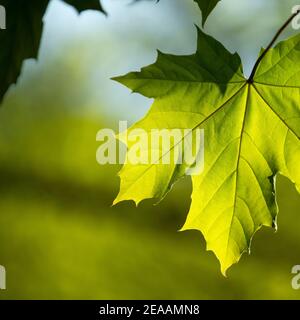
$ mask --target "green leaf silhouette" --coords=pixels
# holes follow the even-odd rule
[[[79,12],[81,12],[85,10],[96,10],[104,12],[104,10],[100,2],[100,0],[63,0],[67,3],[75,8]]]
[[[201,10],[202,14],[202,25],[203,27],[208,17],[213,10],[216,6],[220,0],[194,0],[199,6]]]
[[[198,5],[202,13],[202,26],[204,26],[207,19],[210,14],[216,6],[220,0],[194,0]],[[158,2],[161,0],[155,0]],[[134,0],[137,1],[142,1],[140,0]]]

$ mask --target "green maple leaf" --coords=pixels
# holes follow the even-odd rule
[[[208,250],[212,250],[220,261],[221,269],[224,275],[228,268],[239,260],[243,252],[248,251],[254,233],[262,226],[275,227],[278,210],[276,202],[275,187],[275,177],[279,173],[287,177],[300,189],[300,105],[300,34],[281,43],[265,54],[252,78],[248,80],[243,76],[241,60],[237,54],[231,54],[218,42],[198,29],[198,48],[195,54],[188,56],[176,56],[159,52],[157,62],[139,71],[115,79],[143,96],[156,99],[147,116],[129,129],[128,133],[137,128],[149,131],[154,128],[162,129],[189,128],[193,130],[202,127],[205,131],[205,164],[203,173],[192,177],[193,189],[191,207],[182,230],[200,230],[206,239]],[[121,181],[120,191],[115,203],[125,200],[133,200],[137,203],[144,199],[151,198],[162,199],[170,189],[173,183],[183,176],[185,171],[184,164],[165,165],[161,164],[144,165],[134,165],[126,163],[120,173]],[[170,153],[175,149],[172,145]]]
[[[0,57],[0,67],[1,71],[0,76],[0,103],[11,84],[16,82],[20,74],[22,66],[24,60],[31,58],[36,58],[38,53],[43,27],[43,22],[42,20],[48,6],[49,0],[1,0],[0,5],[4,6],[6,10],[6,21],[7,23],[6,30],[0,30],[0,42],[1,46]],[[78,12],[88,9],[98,10],[104,12],[99,0],[65,0],[65,2],[75,7]]]
[[[197,3],[201,10],[202,14],[202,25],[203,27],[208,17],[213,10],[216,6],[220,0],[193,0]]]

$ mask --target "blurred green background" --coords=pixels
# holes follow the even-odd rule
[[[108,79],[154,62],[157,49],[176,54],[191,54],[195,49],[196,33],[193,23],[201,24],[200,12],[191,0],[163,0],[158,4],[147,1],[131,5],[124,0],[108,0],[102,1],[109,14],[108,19],[98,13],[89,11],[78,16],[75,11],[58,0],[52,1],[45,17],[45,29],[38,61],[26,61],[18,86],[11,88],[0,111],[0,264],[5,266],[7,271],[7,291],[0,291],[0,299],[289,299],[300,299],[300,292],[291,288],[291,267],[300,263],[300,198],[291,183],[283,178],[278,178],[279,228],[278,233],[265,229],[255,236],[250,257],[246,255],[229,271],[227,279],[221,275],[218,262],[211,252],[205,252],[205,244],[200,232],[176,232],[183,224],[190,202],[191,184],[189,178],[181,181],[159,206],[154,206],[152,201],[143,202],[138,209],[131,203],[123,203],[115,207],[110,207],[118,189],[118,166],[101,166],[96,163],[96,132],[102,128],[118,128],[118,120],[127,120],[131,123],[140,118],[149,108],[151,101],[135,94]],[[245,66],[245,73],[249,74],[260,47],[267,44],[276,30],[290,14],[294,0],[223,0],[209,19],[206,30],[226,45],[229,49],[240,53]],[[284,36],[296,32],[290,29]]]

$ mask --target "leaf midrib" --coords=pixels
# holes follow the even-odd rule
[[[229,243],[230,239],[234,239],[230,237],[230,236],[234,219],[235,215],[236,217],[236,212],[238,193],[239,172],[240,161],[241,159],[241,152],[242,148],[245,125],[247,121],[247,116],[249,108],[249,104],[250,92],[251,84],[247,83],[247,94],[243,119],[240,136],[240,140],[237,159],[236,172],[235,189],[234,200],[233,211],[228,231],[228,236],[226,246],[226,251],[225,260],[226,262],[228,251]]]

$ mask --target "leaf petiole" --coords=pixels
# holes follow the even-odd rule
[[[293,20],[300,12],[300,10],[298,10],[298,11],[291,15],[289,18],[282,26],[277,32],[273,38],[270,43],[267,47],[262,53],[257,60],[254,66],[250,76],[247,82],[249,83],[253,83],[253,80],[257,70],[261,62],[264,58],[268,52],[273,46],[281,34],[288,26]]]

